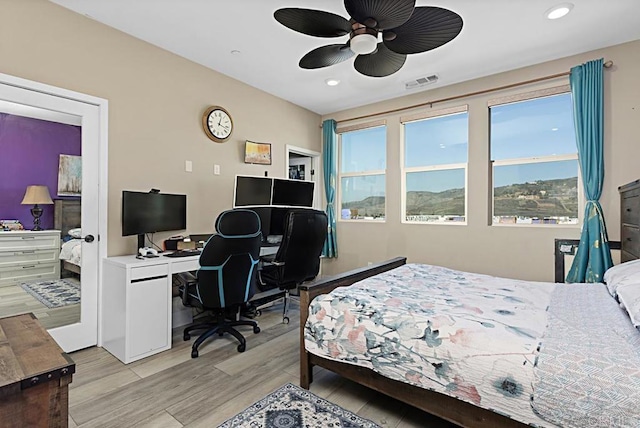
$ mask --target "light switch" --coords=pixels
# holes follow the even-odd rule
[[[193,170],[192,165],[192,161],[188,160],[186,160],[185,163],[185,171],[188,172],[192,172]]]
[[[220,165],[216,164],[214,164],[214,175],[220,175]]]

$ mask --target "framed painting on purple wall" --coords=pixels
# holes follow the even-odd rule
[[[80,196],[82,187],[82,156],[65,155],[61,154],[59,156],[58,183],[58,196]]]

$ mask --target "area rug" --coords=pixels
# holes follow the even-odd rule
[[[306,390],[292,384],[288,383],[222,424],[217,428],[324,428],[328,427],[337,428],[380,428],[380,426],[369,420],[360,417]]]
[[[54,280],[34,282],[22,283],[20,285],[25,291],[31,295],[48,308],[55,308],[73,304],[80,302],[80,284],[76,281],[64,279]]]

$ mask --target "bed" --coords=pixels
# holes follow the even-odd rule
[[[81,211],[81,199],[59,199],[54,201],[54,228],[61,231],[61,249],[60,254],[61,268],[75,274],[80,275],[81,271],[81,243],[84,242],[80,239]]]
[[[640,426],[640,412],[636,411],[640,396],[640,317],[640,262],[633,239],[623,241],[624,263],[610,269],[607,284],[561,284],[521,281],[462,272],[435,266],[410,264],[402,257],[300,286],[301,317],[300,340],[300,381],[303,388],[310,388],[313,366],[319,366],[464,427]],[[632,200],[622,198],[623,228],[630,214],[638,215],[640,210],[640,186],[638,182]]]

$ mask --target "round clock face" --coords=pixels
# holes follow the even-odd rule
[[[233,122],[228,112],[221,107],[214,106],[207,109],[203,117],[203,124],[205,132],[210,139],[217,142],[222,142],[227,140],[230,136],[233,130]]]

